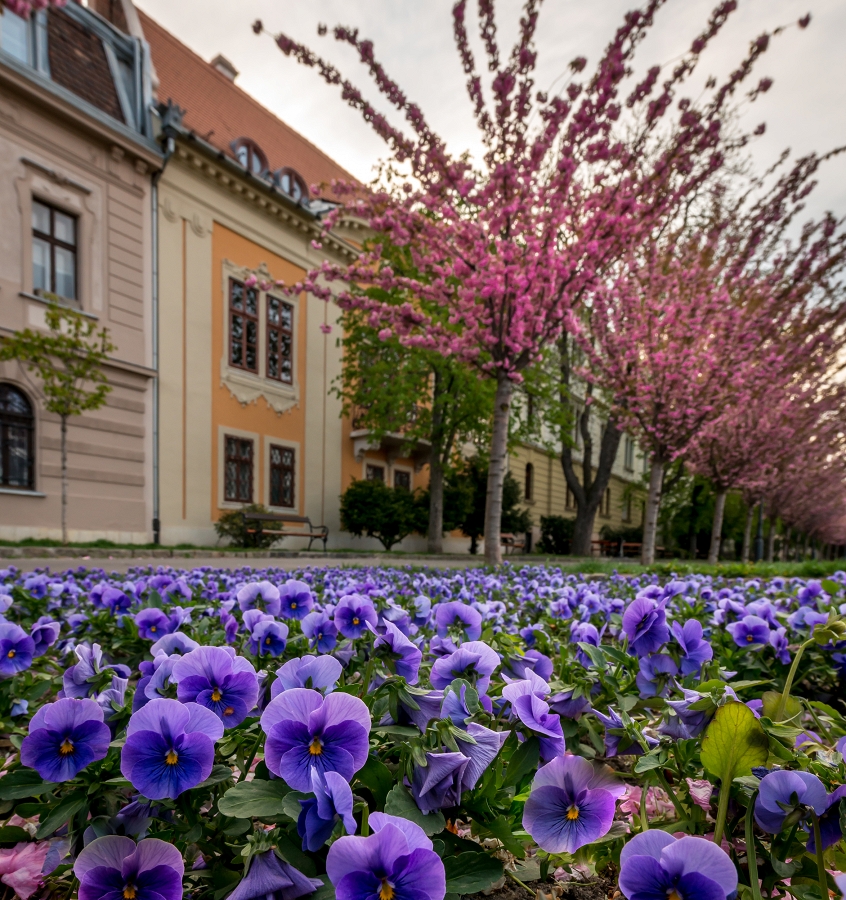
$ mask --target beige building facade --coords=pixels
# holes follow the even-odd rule
[[[92,11],[72,3],[65,9],[40,12],[27,22],[7,10],[0,14],[0,333],[43,328],[49,295],[107,329],[115,348],[105,368],[112,390],[104,407],[70,420],[68,432],[69,501],[68,512],[69,539],[144,542],[152,538],[153,498],[153,460],[152,181],[162,162],[147,112],[150,94],[149,58],[143,41],[119,30]],[[60,434],[58,417],[44,411],[35,377],[28,376],[17,362],[0,363],[0,539],[60,538]]]

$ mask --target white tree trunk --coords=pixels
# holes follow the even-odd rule
[[[641,561],[643,565],[652,565],[655,560],[658,518],[662,493],[664,470],[663,462],[653,458],[650,470],[650,481],[647,499],[644,521],[642,551]]]
[[[494,409],[493,428],[488,475],[485,521],[485,560],[488,565],[496,566],[502,563],[501,533],[502,500],[503,484],[507,468],[508,430],[510,414],[510,405],[513,392],[513,381],[500,374],[497,386]]]
[[[68,485],[67,462],[67,417],[62,415],[61,420],[61,519],[62,541],[63,545],[68,544],[67,525],[67,501]]]
[[[723,490],[717,492],[714,513],[708,560],[709,564],[715,565],[719,560],[722,537],[722,530],[727,492]]]

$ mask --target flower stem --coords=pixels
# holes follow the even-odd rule
[[[824,860],[824,855],[819,817],[813,811],[812,814],[813,831],[815,844],[818,879],[822,898],[826,900],[829,896],[827,877]]]
[[[507,869],[505,869],[505,874],[518,884],[524,888],[532,897],[535,897],[535,892],[531,890],[528,886],[513,873]]]
[[[250,771],[263,736],[264,735],[260,727],[257,736],[243,770],[238,780],[240,782],[244,781]]]
[[[639,811],[641,825],[642,832],[649,830],[648,820],[646,811],[647,787],[643,785],[640,802]]]
[[[730,782],[726,783],[725,779],[721,782],[720,789],[717,816],[714,833],[714,842],[717,846],[721,846],[721,842],[723,835],[727,814],[730,795]]]
[[[672,789],[663,773],[659,770],[657,770],[656,774],[662,786],[672,803],[681,821],[685,820],[687,818],[687,814],[684,808]]]
[[[752,896],[752,900],[762,900],[758,876],[756,852],[754,837],[754,805],[757,794],[756,792],[749,804],[745,819],[745,837],[748,871]]]
[[[776,711],[775,722],[782,722],[784,718],[787,703],[797,670],[805,649],[813,640],[809,640],[800,645],[795,655],[785,683],[785,685]]]
[[[371,654],[368,660],[363,679],[360,694],[360,698],[362,699],[366,696],[372,676],[375,663],[375,656],[373,653],[371,647]]]

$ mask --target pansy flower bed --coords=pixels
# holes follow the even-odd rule
[[[257,899],[441,900],[511,887],[525,895],[578,896],[582,886],[632,900],[719,900],[792,895],[800,900],[840,897],[846,887],[846,573],[824,581],[625,577],[588,581],[548,566],[448,572],[407,568],[360,569],[132,571],[125,577],[82,568],[55,575],[0,570],[0,878],[8,894],[89,900]]]

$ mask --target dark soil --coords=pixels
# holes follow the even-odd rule
[[[570,882],[557,882],[550,880],[546,882],[532,881],[525,883],[534,898],[549,897],[553,900],[609,900],[617,891],[616,881],[598,878],[588,883]],[[507,878],[504,886],[488,894],[470,895],[476,900],[530,900],[529,893],[519,884]]]

